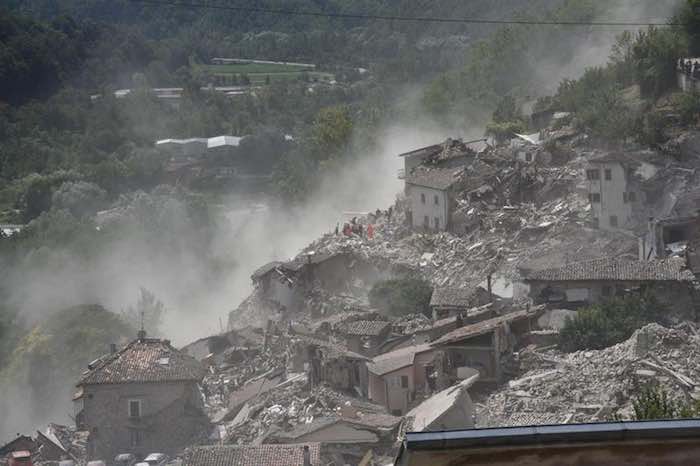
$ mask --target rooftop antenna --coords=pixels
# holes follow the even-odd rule
[[[137,335],[139,341],[143,341],[144,340],[146,336],[146,332],[144,328],[144,310],[143,305],[140,310],[140,329]]]

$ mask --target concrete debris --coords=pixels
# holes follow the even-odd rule
[[[513,380],[477,405],[478,427],[601,421],[609,420],[616,415],[628,420],[633,415],[632,402],[643,386],[650,383],[664,387],[671,397],[690,399],[696,395],[700,378],[700,336],[681,328],[666,328],[656,324],[650,324],[635,332],[626,342],[598,351],[581,351],[565,355],[553,349],[539,352],[530,348],[520,352],[521,367],[530,368],[520,378]]]

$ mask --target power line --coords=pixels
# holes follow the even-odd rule
[[[243,7],[187,2],[172,2],[165,0],[130,0],[134,3],[162,6],[206,9],[293,16],[320,17],[340,19],[354,19],[376,21],[419,22],[501,25],[537,25],[560,26],[591,26],[614,27],[644,27],[648,26],[665,27],[679,27],[684,25],[680,23],[664,22],[657,21],[653,22],[589,21],[559,21],[506,19],[508,20],[468,18],[420,17],[363,14],[357,13],[330,13],[254,7]]]

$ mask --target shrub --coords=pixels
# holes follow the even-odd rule
[[[587,349],[602,349],[621,342],[630,337],[635,330],[650,322],[661,322],[665,314],[660,306],[652,296],[647,294],[636,296],[629,296],[612,300],[605,303],[580,310],[574,318],[568,318],[560,334],[560,340],[559,345],[562,350],[568,352]]]
[[[675,402],[669,398],[667,393],[663,388],[651,385],[646,385],[642,390],[640,394],[633,400],[634,420],[649,420],[672,419],[697,417],[700,412],[698,403]]]
[[[376,308],[385,313],[397,316],[409,314],[422,313],[428,315],[430,314],[430,301],[432,293],[432,286],[424,279],[396,279],[377,282],[372,288],[369,293],[369,299],[371,306]]]

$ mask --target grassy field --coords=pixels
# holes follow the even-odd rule
[[[225,78],[236,75],[239,76],[246,74],[254,85],[264,84],[268,76],[272,81],[297,79],[303,73],[307,73],[312,80],[321,80],[328,81],[334,78],[333,74],[314,71],[313,67],[302,65],[289,64],[257,63],[234,63],[232,64],[218,64],[200,65],[200,69],[211,75]]]

